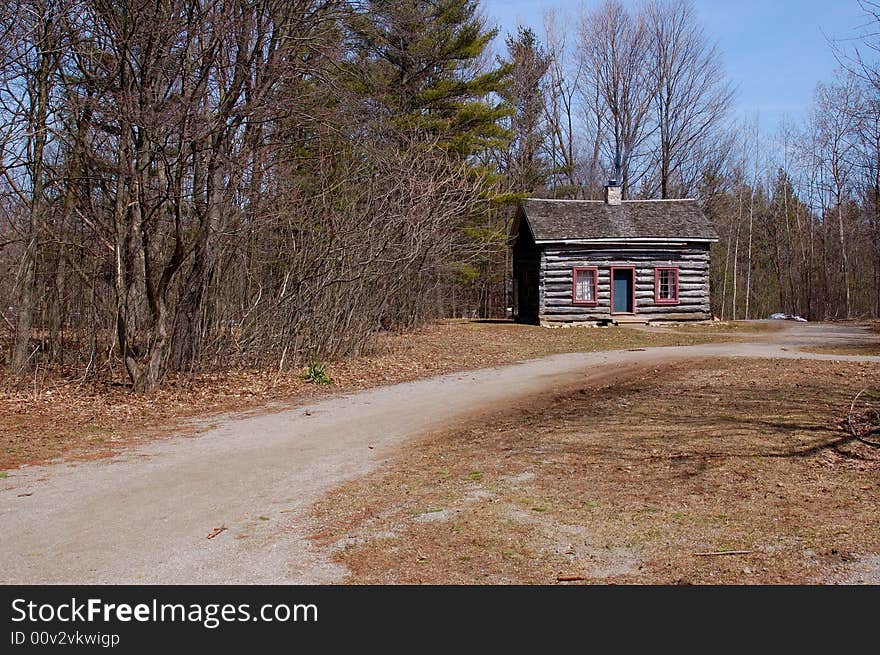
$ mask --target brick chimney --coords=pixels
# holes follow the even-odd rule
[[[610,180],[604,187],[604,200],[607,205],[620,205],[622,200],[622,190],[620,185],[617,180]]]

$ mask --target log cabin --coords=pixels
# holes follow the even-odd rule
[[[691,199],[661,200],[621,200],[621,186],[612,181],[605,186],[604,201],[574,200],[526,199],[518,206],[511,230],[512,256],[512,307],[514,319],[521,322],[552,326],[577,324],[590,325],[705,320],[711,319],[709,281],[710,245],[719,239],[698,201]]]

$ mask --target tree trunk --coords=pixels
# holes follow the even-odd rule
[[[845,316],[848,320],[852,315],[852,307],[850,283],[850,270],[845,238],[842,203],[838,202],[837,205],[838,231],[839,246],[841,251],[841,271],[843,275],[843,279],[845,294]]]
[[[28,366],[30,358],[30,337],[37,296],[36,275],[40,241],[43,235],[44,209],[44,152],[47,140],[47,124],[51,77],[54,61],[54,54],[47,51],[44,43],[39,46],[42,52],[38,55],[39,65],[34,79],[36,105],[31,126],[33,137],[33,151],[30,168],[32,187],[28,220],[27,244],[16,280],[16,324],[9,369],[12,375],[20,375]],[[51,15],[43,26],[45,40],[51,23]]]

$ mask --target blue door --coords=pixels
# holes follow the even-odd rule
[[[633,313],[633,269],[615,269],[613,272],[613,311],[620,313]]]

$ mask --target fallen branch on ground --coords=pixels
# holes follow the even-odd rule
[[[215,528],[207,535],[207,539],[212,539],[224,531],[227,530],[227,526],[223,525],[221,527]]]
[[[854,419],[854,411],[856,403],[865,391],[863,388],[853,399],[847,416],[846,425],[847,431],[856,439],[862,443],[876,448],[880,448],[880,412],[869,403],[865,401],[866,410],[860,414],[855,415],[856,422]]]
[[[706,552],[694,553],[694,556],[705,557],[714,556],[737,555],[743,555],[750,554],[753,552],[750,550],[729,550],[725,551],[718,551]]]

